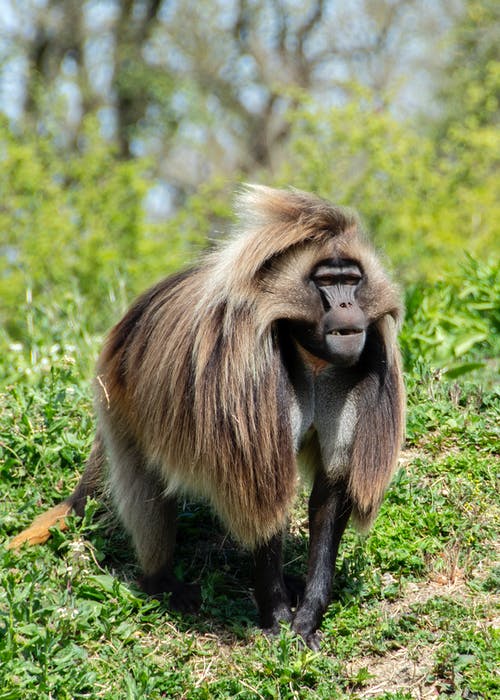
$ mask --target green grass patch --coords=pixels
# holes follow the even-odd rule
[[[498,631],[498,504],[499,402],[491,358],[497,348],[493,336],[484,347],[481,369],[452,380],[424,354],[408,371],[408,439],[400,466],[372,531],[365,538],[349,529],[342,544],[333,600],[322,625],[323,645],[319,654],[304,649],[286,628],[277,639],[268,639],[258,630],[252,588],[250,556],[237,548],[227,537],[209,511],[198,503],[186,503],[179,519],[178,575],[202,584],[203,606],[198,617],[173,614],[165,604],[145,598],[135,586],[137,569],[129,543],[108,509],[91,502],[84,522],[73,519],[67,532],[56,532],[46,545],[12,552],[0,547],[0,700],[55,698],[187,698],[292,699],[373,697],[397,700],[419,697],[489,699],[500,697],[497,663],[500,654]],[[81,473],[93,436],[90,371],[101,339],[80,331],[68,316],[43,326],[40,319],[53,313],[39,311],[23,344],[0,338],[0,535],[4,544],[39,512],[69,494]],[[306,497],[301,495],[293,515],[286,551],[287,571],[305,573],[307,544]],[[480,350],[476,343],[464,360],[477,359]],[[405,347],[410,347],[411,319],[405,333]]]

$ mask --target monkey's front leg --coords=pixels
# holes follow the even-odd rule
[[[260,624],[263,629],[274,634],[279,633],[280,622],[291,622],[292,617],[289,595],[283,577],[283,563],[282,559],[283,539],[283,533],[279,533],[271,538],[268,542],[258,547],[254,552],[255,574],[255,596],[259,611]]]
[[[316,476],[309,502],[309,524],[310,536],[308,570],[304,596],[293,621],[292,629],[303,638],[308,647],[314,650],[319,650],[320,640],[317,631],[329,602],[339,544],[352,510],[352,506],[346,494],[345,483],[332,483],[322,470]]]

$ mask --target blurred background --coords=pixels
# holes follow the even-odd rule
[[[121,314],[134,295],[164,275],[194,260],[197,254],[230,225],[233,190],[243,181],[312,190],[338,204],[355,207],[395,276],[407,290],[408,324],[403,346],[408,363],[424,357],[452,376],[478,369],[497,355],[500,324],[498,266],[499,177],[500,3],[492,0],[103,0],[0,0],[0,341],[5,348],[26,348],[36,360],[40,348],[101,334]]]

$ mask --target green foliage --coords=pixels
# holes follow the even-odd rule
[[[291,116],[291,147],[279,181],[318,192],[334,202],[356,208],[360,213],[370,233],[384,250],[399,274],[406,280],[439,279],[444,270],[452,270],[467,252],[486,259],[493,253],[499,234],[500,183],[497,175],[500,149],[500,132],[489,125],[482,126],[472,120],[453,125],[443,138],[436,140],[411,124],[397,121],[387,111],[379,109],[370,94],[360,92],[352,101],[336,109],[322,108],[304,98],[301,105]]]
[[[461,124],[468,122],[474,125],[498,125],[500,101],[500,49],[498,39],[500,28],[500,6],[496,0],[466,0],[463,15],[453,28],[449,40],[449,58],[444,83],[440,91],[440,100],[443,114],[439,122],[439,131],[441,135],[453,124]]]
[[[0,247],[0,319],[16,337],[20,337],[18,310],[28,296],[28,303],[44,304],[56,298],[64,307],[67,294],[84,296],[93,328],[107,326],[117,316],[131,296],[178,267],[189,257],[191,244],[204,240],[194,228],[188,231],[178,230],[175,219],[161,229],[147,220],[144,204],[145,193],[150,186],[145,162],[118,160],[113,150],[98,136],[95,124],[90,119],[79,149],[69,153],[60,153],[47,137],[17,138],[4,122],[0,123],[0,190],[6,193],[0,211],[0,228],[3,232]]]
[[[69,290],[73,285],[95,304],[128,269],[136,254],[140,226],[142,189],[138,176],[138,167],[114,161],[113,153],[88,131],[88,142],[82,150],[73,155],[58,155],[53,146],[44,138],[17,139],[3,123],[1,133],[1,189],[10,192],[0,213],[0,227],[8,234],[2,241],[3,262],[0,279],[0,293],[3,317],[23,302],[27,288],[32,297],[57,297],[62,290]]]
[[[457,272],[447,275],[433,285],[421,283],[409,287],[406,297],[406,323],[400,338],[407,367],[423,361],[444,372],[451,379],[486,366],[495,369],[495,361],[500,355],[500,260],[481,263],[469,256]]]
[[[250,557],[230,544],[205,508],[188,503],[179,519],[180,542],[177,573],[202,584],[203,606],[199,617],[180,616],[139,594],[134,584],[137,572],[128,543],[112,518],[92,518],[98,505],[90,504],[83,522],[72,518],[68,532],[55,532],[46,546],[15,553],[0,547],[0,700],[83,697],[293,699],[369,697],[407,700],[417,686],[437,697],[495,698],[500,692],[495,666],[499,643],[493,625],[499,576],[494,554],[500,516],[498,505],[500,306],[499,263],[493,252],[498,236],[498,133],[493,127],[498,68],[491,45],[479,79],[465,80],[463,117],[444,121],[438,136],[395,120],[362,92],[335,111],[305,101],[290,117],[291,143],[279,182],[314,190],[336,202],[356,207],[402,279],[411,282],[406,295],[407,313],[401,340],[407,374],[408,404],[407,450],[372,531],[365,540],[351,530],[343,541],[334,599],[323,622],[323,649],[319,655],[303,649],[287,628],[274,640],[256,631],[256,614],[251,598]],[[118,160],[89,121],[77,151],[62,154],[47,137],[16,137],[5,124],[0,124],[0,231],[0,534],[5,543],[41,510],[69,493],[82,469],[93,435],[90,378],[102,330],[121,315],[132,295],[192,259],[208,238],[226,227],[231,216],[228,183],[217,180],[206,183],[161,227],[149,220],[143,202],[153,183],[146,162]],[[295,572],[306,571],[305,497],[299,499],[285,558]],[[470,2],[479,26],[489,25],[481,13],[490,3]],[[464,47],[474,52],[482,48],[464,35]]]

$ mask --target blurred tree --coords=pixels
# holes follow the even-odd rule
[[[101,112],[105,130],[113,131],[122,157],[131,156],[133,138],[140,127],[150,106],[155,103],[166,103],[172,91],[172,81],[167,71],[148,64],[143,54],[157,21],[161,0],[102,2],[71,0],[46,0],[46,2],[28,4],[24,9],[33,22],[30,30],[21,27],[18,35],[12,31],[14,45],[27,64],[22,111],[15,121],[57,133],[63,146],[71,145],[81,131],[85,115]],[[165,131],[175,129],[175,121],[162,113]]]
[[[113,86],[115,94],[116,132],[121,155],[127,157],[133,153],[133,141],[147,119],[148,112],[156,112],[156,122],[160,121],[167,140],[176,130],[179,121],[170,106],[175,81],[169,70],[149,62],[145,55],[154,33],[158,28],[158,14],[162,4],[161,0],[148,0],[138,3],[133,0],[121,0],[117,5],[117,18],[113,28],[114,47],[113,74]]]
[[[449,39],[450,45],[449,58],[443,67],[441,76],[437,75],[436,80],[441,82],[441,88],[438,92],[438,99],[443,113],[439,122],[441,137],[452,124],[463,123],[470,118],[479,127],[489,125],[498,125],[500,117],[500,3],[496,0],[467,0],[464,12],[450,33]]]
[[[78,148],[62,154],[50,137],[27,133],[20,135],[11,132],[4,118],[0,118],[0,192],[5,193],[0,208],[0,325],[16,338],[25,330],[24,303],[28,296],[32,305],[71,306],[73,298],[84,298],[88,326],[101,330],[124,311],[131,298],[160,278],[186,264],[205,244],[213,221],[229,217],[230,199],[227,195],[217,200],[219,189],[214,185],[203,188],[187,202],[187,206],[160,226],[151,219],[144,206],[144,199],[152,184],[149,162],[143,159],[116,158],[115,148],[101,138],[95,118],[86,117]]]
[[[449,129],[444,142],[420,131],[409,121],[397,120],[386,111],[378,109],[376,97],[362,89],[352,102],[335,109],[319,108],[314,101],[306,102],[291,115],[291,135],[288,156],[280,175],[280,181],[319,193],[331,200],[358,209],[377,244],[382,245],[404,280],[437,279],[461,260],[466,252],[484,257],[494,254],[498,244],[500,212],[500,181],[498,177],[500,150],[500,131],[488,125],[480,127],[471,120]]]
[[[69,0],[65,3],[56,2],[46,8],[46,12],[36,13],[30,34],[24,36],[24,46],[28,67],[26,85],[24,96],[24,109],[30,125],[37,124],[43,117],[43,111],[47,104],[44,99],[44,89],[63,79],[64,74],[72,71],[70,65],[74,66],[82,97],[89,94],[88,86],[84,84],[85,74],[81,69],[83,62],[84,28],[82,24],[81,4],[76,0]],[[83,107],[89,109],[91,105],[87,104]]]
[[[418,81],[418,65],[423,65],[428,37],[441,36],[451,16],[449,7],[458,4],[423,0],[351,0],[345,4],[326,0],[162,0],[22,0],[16,3],[3,0],[9,10],[1,25],[0,58],[3,62],[3,93],[8,77],[16,73],[23,77],[16,83],[10,82],[11,93],[22,95],[16,106],[11,98],[1,102],[18,129],[24,125],[51,133],[62,146],[77,144],[85,115],[96,113],[104,133],[118,144],[121,156],[154,154],[164,180],[184,193],[217,172],[233,176],[238,170],[247,177],[261,167],[274,169],[282,160],[288,133],[287,108],[297,105],[296,88],[307,91],[323,104],[340,104],[350,97],[352,81],[361,83],[378,96],[379,106],[398,103],[400,109],[412,106],[412,96],[421,94],[423,88],[407,90],[404,75]]]
[[[8,29],[0,40],[0,102],[11,122],[0,121],[0,220],[0,315],[8,319],[29,287],[35,295],[57,295],[72,284],[98,309],[106,305],[111,287],[127,286],[128,296],[189,259],[213,231],[226,228],[234,182],[240,177],[312,189],[334,201],[356,207],[404,280],[433,279],[467,252],[489,257],[498,239],[499,202],[498,50],[490,31],[499,14],[492,0],[469,0],[451,34],[445,59],[457,63],[453,73],[435,71],[435,93],[441,87],[438,121],[429,100],[420,105],[424,116],[416,120],[407,91],[398,94],[400,77],[414,65],[413,24],[421,51],[430,48],[422,29],[435,26],[440,35],[457,10],[422,0],[352,0],[344,4],[325,0],[217,0],[162,0],[64,0],[0,0],[9,11],[0,20]],[[426,81],[411,75],[408,84],[423,90]],[[18,81],[5,82],[24,66]]]

